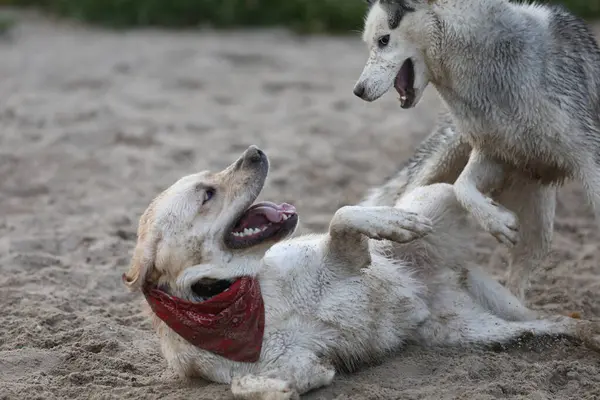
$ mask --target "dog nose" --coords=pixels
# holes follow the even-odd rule
[[[354,88],[353,93],[358,97],[362,99],[365,93],[365,86],[361,84],[357,84]]]
[[[244,157],[244,159],[248,161],[248,162],[255,163],[261,162],[265,157],[265,156],[264,152],[254,145],[251,145],[246,151]]]

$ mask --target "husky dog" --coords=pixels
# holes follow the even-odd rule
[[[240,362],[203,348],[221,339],[216,334],[195,346],[175,331],[195,330],[194,323],[177,321],[170,326],[158,313],[152,314],[163,352],[170,366],[182,376],[200,376],[212,381],[230,384],[235,398],[260,400],[297,399],[301,393],[330,384],[337,370],[349,371],[364,363],[378,361],[410,340],[426,345],[465,346],[509,342],[524,334],[569,336],[581,340],[595,350],[600,350],[600,323],[559,316],[518,322],[524,307],[509,291],[483,272],[467,264],[468,252],[464,248],[469,232],[465,211],[457,201],[451,185],[441,183],[417,188],[400,197],[394,206],[345,206],[335,213],[325,234],[289,238],[297,226],[298,216],[293,206],[264,202],[253,204],[263,187],[269,169],[267,155],[252,145],[237,161],[220,173],[201,172],[182,178],[155,199],[141,217],[131,267],[123,279],[130,290],[155,290],[190,311],[225,295],[241,279],[251,278],[259,283],[258,295],[250,298],[261,301],[258,318],[264,321],[256,330],[242,330],[242,339],[259,333],[260,345],[253,362]],[[228,318],[231,328],[223,338],[231,348],[235,326],[244,321]],[[184,315],[183,311],[174,306],[172,315]],[[244,311],[245,304],[241,302],[236,304]]]
[[[363,37],[370,49],[370,56],[354,89],[354,94],[367,101],[375,101],[393,86],[400,95],[401,108],[407,109],[416,106],[428,84],[432,83],[450,110],[450,119],[430,141],[445,140],[459,132],[447,149],[440,148],[435,158],[426,160],[420,183],[431,183],[443,178],[451,178],[458,201],[482,227],[511,249],[511,263],[507,278],[507,287],[522,300],[531,274],[549,250],[551,244],[557,187],[568,179],[576,179],[582,182],[600,220],[600,51],[593,35],[584,22],[560,7],[513,3],[506,0],[371,0]],[[487,196],[498,193],[500,205]]]

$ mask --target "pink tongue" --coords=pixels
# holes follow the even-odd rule
[[[276,209],[268,206],[260,206],[252,209],[250,214],[260,214],[265,216],[269,221],[270,222],[277,223],[281,221],[282,220],[282,216],[280,212]]]
[[[295,208],[290,205],[285,203],[281,205],[276,205],[275,203],[267,202],[263,202],[258,204],[254,207],[249,210],[249,216],[256,214],[264,215],[269,222],[278,223],[282,221],[284,212],[292,213],[295,212]]]

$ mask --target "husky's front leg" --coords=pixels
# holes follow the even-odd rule
[[[335,214],[329,226],[329,232],[328,253],[339,261],[362,267],[370,262],[370,256],[368,242],[369,238],[379,240],[385,239],[401,243],[406,243],[424,236],[432,231],[432,222],[427,218],[418,214],[393,207],[382,206],[376,207],[346,206],[339,209]]]
[[[487,157],[477,150],[473,149],[467,165],[454,184],[456,198],[463,208],[473,216],[479,225],[495,237],[499,241],[509,247],[514,246],[518,240],[518,223],[514,214],[483,194],[497,188],[501,187],[505,178],[504,166]]]

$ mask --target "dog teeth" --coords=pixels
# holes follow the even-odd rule
[[[245,228],[243,231],[239,232],[232,232],[232,235],[236,237],[245,237],[254,235],[266,230],[268,226],[262,226],[259,228]]]
[[[243,238],[256,235],[265,231],[272,226],[272,222],[259,227],[253,228],[246,228],[242,231],[232,231],[231,234],[235,237],[239,238]],[[288,220],[294,213],[289,214],[285,213],[282,213],[282,221]]]

